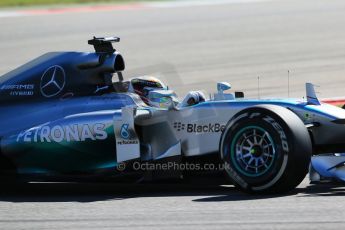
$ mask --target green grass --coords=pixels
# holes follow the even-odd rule
[[[22,6],[44,5],[48,5],[67,4],[71,4],[90,3],[115,3],[132,2],[136,2],[139,0],[104,0],[100,1],[94,0],[0,0],[0,7]]]

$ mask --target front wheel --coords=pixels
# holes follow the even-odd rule
[[[272,105],[264,105],[243,110],[233,117],[227,125],[222,135],[220,143],[220,151],[221,157],[225,164],[225,170],[228,176],[237,187],[246,192],[253,193],[277,193],[286,192],[295,188],[304,178],[307,174],[312,150],[312,146],[309,134],[303,122],[291,111],[283,107]]]

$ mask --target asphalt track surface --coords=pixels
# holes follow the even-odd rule
[[[323,97],[343,96],[345,84],[345,2],[340,0],[281,1],[277,0],[236,4],[159,8],[51,15],[0,18],[0,75],[43,53],[54,50],[90,50],[85,41],[93,35],[118,35],[123,39],[117,46],[126,58],[127,69],[125,73],[126,77],[145,74],[152,74],[162,78],[182,96],[190,89],[202,89],[212,93],[217,81],[229,81],[235,90],[244,90],[249,97],[257,97],[257,77],[260,76],[260,96],[287,97],[287,70],[290,70],[290,97],[304,97],[304,82],[310,81],[321,86],[318,90]],[[310,185],[306,179],[293,193],[277,196],[252,196],[241,193],[233,187],[211,187],[178,185],[130,186],[81,184],[33,184],[11,190],[0,189],[0,229],[214,229],[341,229],[345,223],[344,201],[345,187],[340,185]]]

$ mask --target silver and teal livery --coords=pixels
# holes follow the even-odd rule
[[[215,165],[209,173],[217,179],[227,179],[245,192],[256,193],[276,193],[289,191],[297,186],[307,174],[311,159],[318,159],[317,169],[322,168],[321,154],[345,151],[345,110],[329,105],[320,103],[315,94],[312,84],[307,84],[307,100],[281,99],[246,100],[224,91],[230,88],[227,83],[217,83],[218,92],[204,102],[186,107],[178,105],[174,93],[153,92],[154,98],[166,108],[148,107],[137,95],[127,92],[128,83],[123,78],[121,73],[125,67],[123,57],[112,47],[112,43],[120,40],[116,38],[94,38],[88,42],[95,47],[95,52],[88,53],[76,52],[62,52],[46,54],[0,78],[0,144],[1,148],[0,167],[1,178],[21,179],[27,181],[46,180],[51,181],[108,180],[116,182],[133,182],[168,180],[168,179],[193,181],[194,177],[205,177],[208,172],[204,167],[211,164]],[[198,165],[192,170],[186,171],[185,164]],[[118,75],[118,81],[113,82],[113,74]],[[209,178],[206,183],[217,181]],[[147,164],[154,166],[147,169]]]

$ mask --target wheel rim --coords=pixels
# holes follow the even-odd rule
[[[264,129],[260,127],[254,126],[249,126],[240,130],[235,136],[232,141],[231,146],[231,158],[233,163],[237,170],[246,176],[253,177],[261,176],[270,170],[275,160],[276,152],[276,148],[273,140],[269,133]]]

